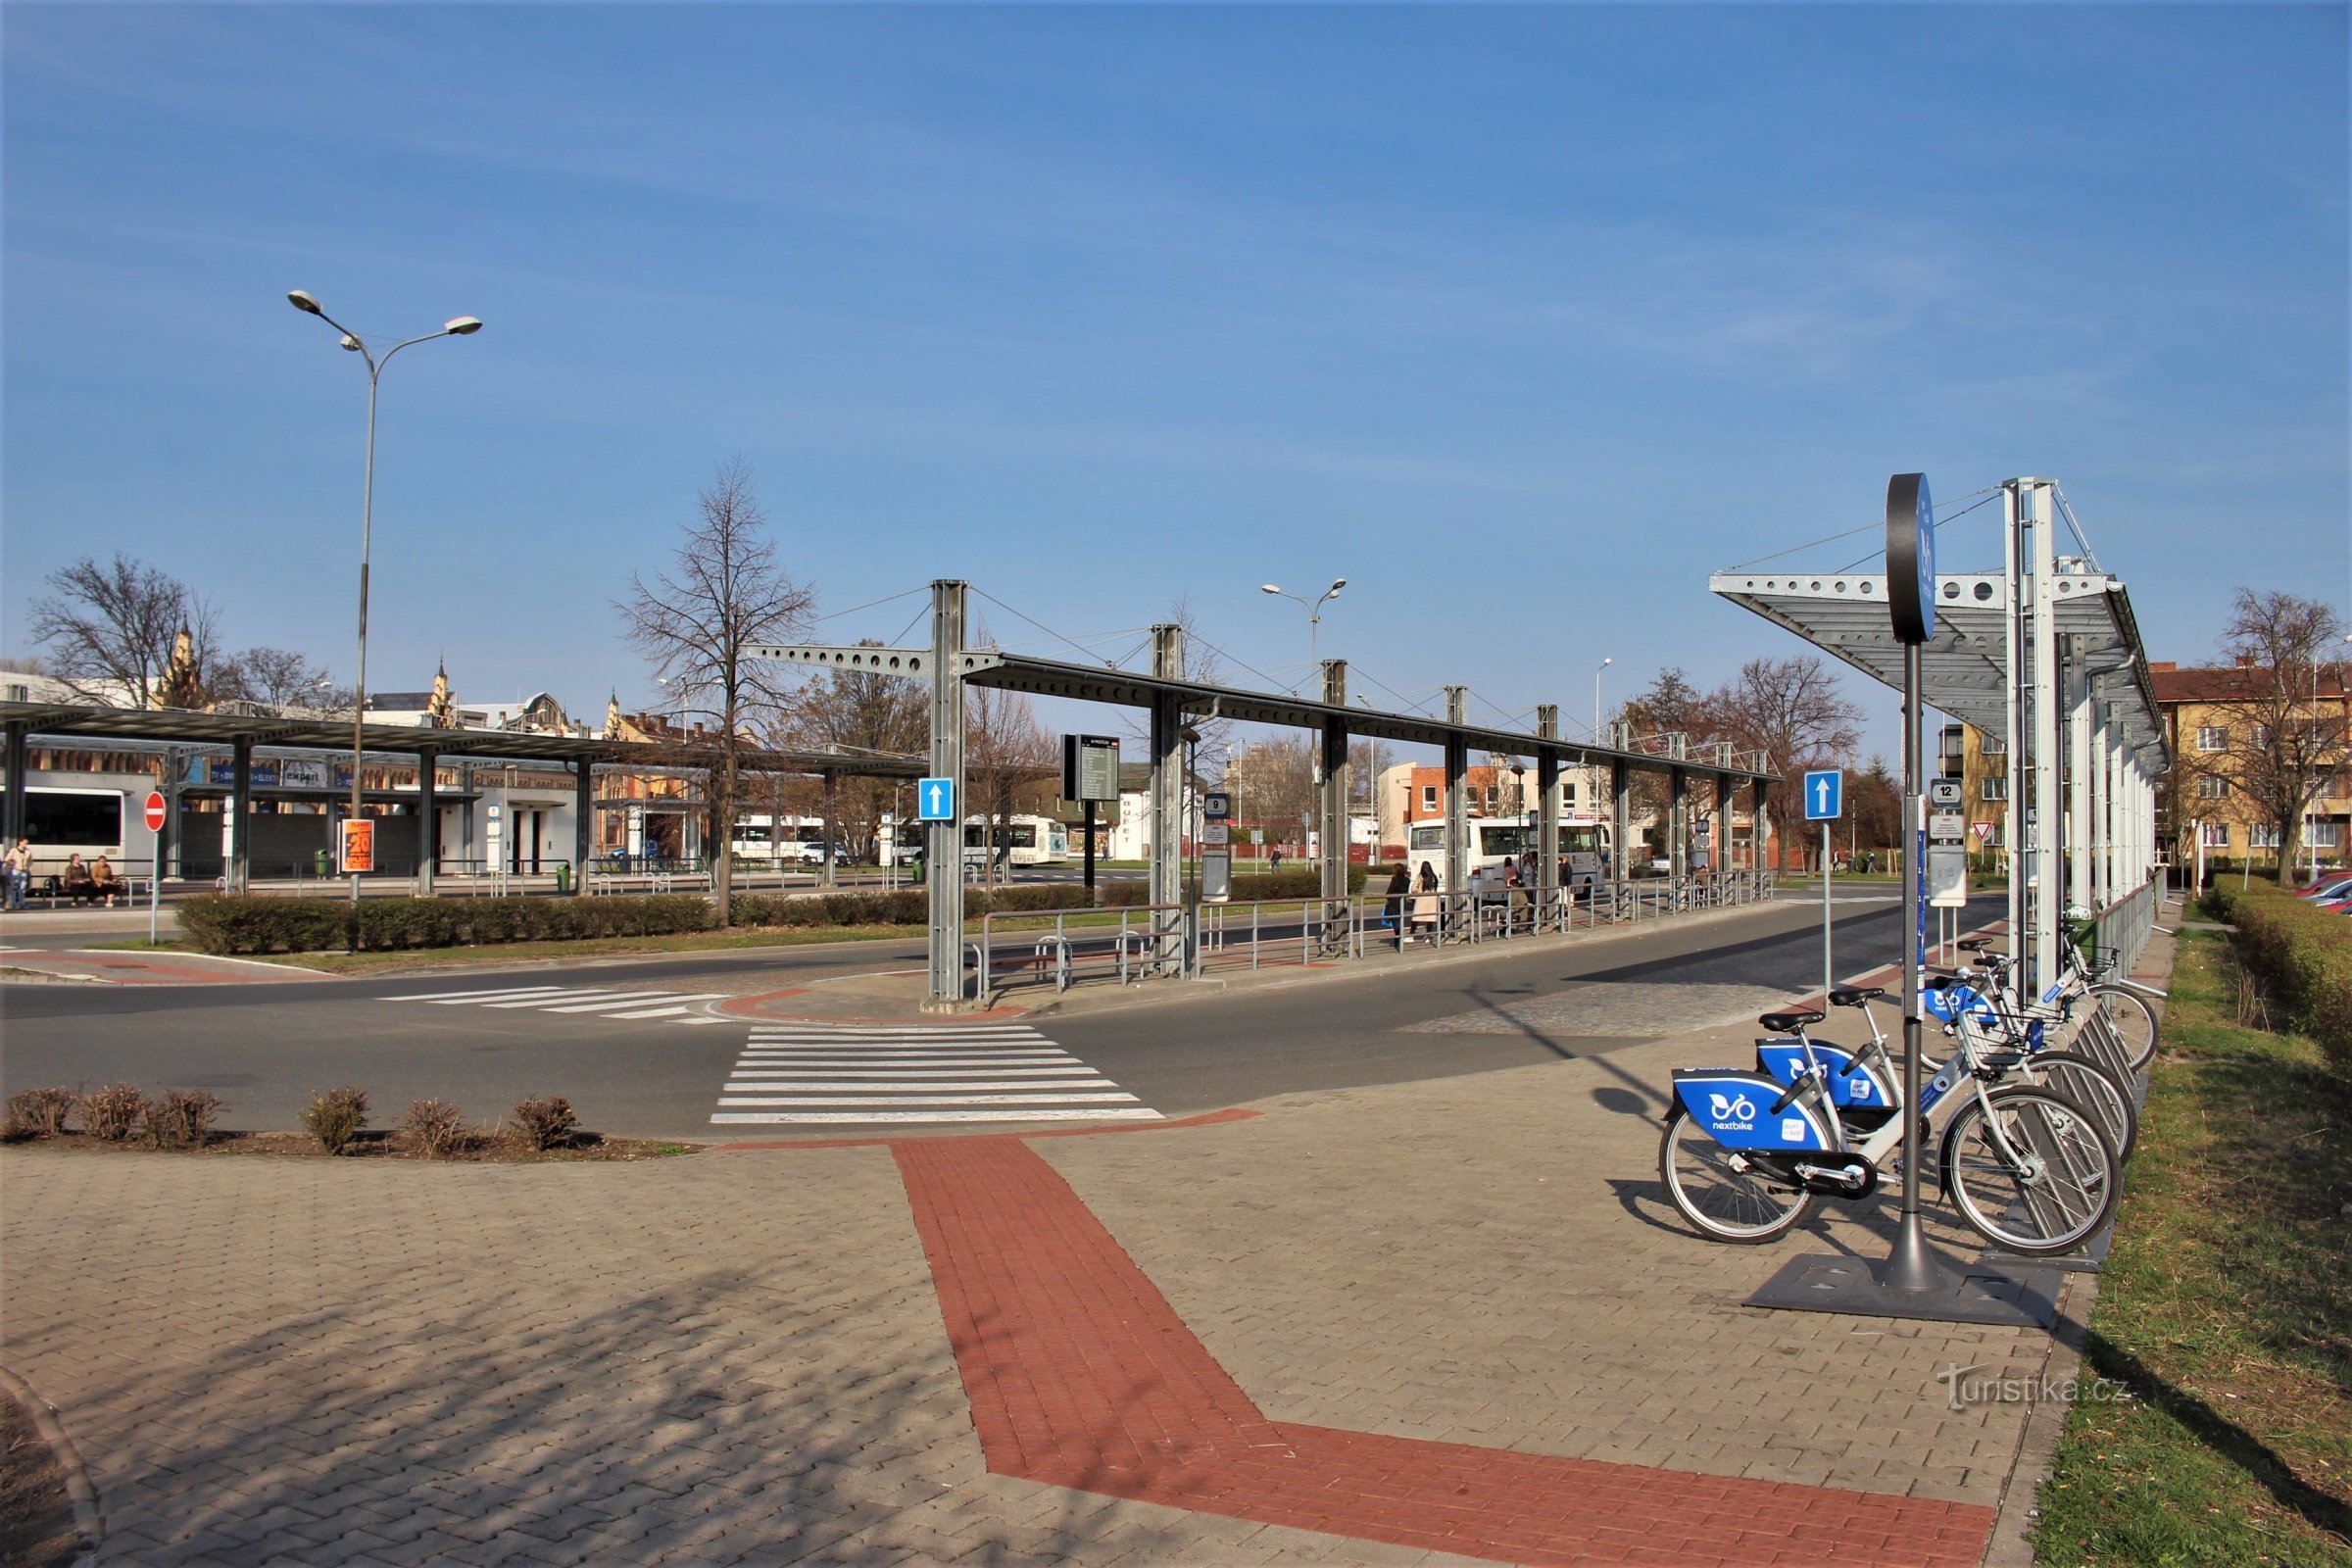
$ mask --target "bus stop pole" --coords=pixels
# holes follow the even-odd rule
[[[1832,851],[1831,824],[1825,819],[1822,828],[1822,925],[1824,956],[1824,1006],[1828,1006],[1828,999],[1834,984],[1832,892]]]

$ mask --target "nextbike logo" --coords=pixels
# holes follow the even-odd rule
[[[1710,1118],[1716,1126],[1740,1130],[1751,1130],[1756,1111],[1753,1102],[1743,1094],[1734,1097],[1719,1093],[1710,1093]]]

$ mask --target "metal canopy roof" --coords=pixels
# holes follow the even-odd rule
[[[1714,573],[1710,590],[1785,628],[1895,690],[1902,689],[1903,647],[1893,637],[1883,573],[1745,572]],[[2004,660],[2009,596],[2001,573],[1938,574],[1936,637],[1921,650],[1925,702],[1992,735],[2005,736],[2008,723]],[[2169,750],[2129,595],[2120,579],[2091,570],[2061,570],[2053,575],[2057,635],[2078,638],[2092,672],[2105,674],[2104,690],[2146,772],[2161,773],[2170,765]]]
[[[1282,694],[1252,692],[1003,653],[966,669],[969,682],[1033,694],[1148,708],[1156,696],[1174,696],[1191,714],[1313,730],[1337,720],[1349,734],[1439,747],[1457,736],[1470,748],[1510,756],[1537,757],[1547,754],[1563,761],[1622,760],[1647,768],[1678,767],[1689,773],[1738,782],[1776,777],[1756,767],[1714,762],[1697,756],[1684,759],[1544,738],[1525,732],[1468,724],[1456,725],[1427,715],[1332,705]]]
[[[55,740],[84,737],[225,748],[241,741],[257,746],[303,748],[349,754],[355,727],[345,720],[237,716],[177,710],[141,710],[33,703],[0,702],[0,723]],[[707,766],[710,749],[685,743],[655,744],[573,736],[492,730],[449,730],[373,722],[358,726],[364,751],[412,757],[427,751],[444,760],[572,763],[651,770]],[[929,771],[923,758],[808,750],[750,748],[741,753],[743,766],[752,771],[915,778]]]

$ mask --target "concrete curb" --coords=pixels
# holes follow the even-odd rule
[[[54,1408],[11,1369],[0,1365],[0,1386],[24,1408],[61,1467],[76,1524],[85,1544],[82,1554],[75,1559],[75,1568],[85,1568],[94,1563],[104,1539],[104,1525],[98,1497],[79,1450],[63,1426]]]

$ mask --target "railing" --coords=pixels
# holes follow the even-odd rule
[[[2121,971],[2127,976],[2144,951],[2153,932],[2160,883],[2152,878],[2102,910],[2098,917],[2095,941],[2098,947],[2119,950]]]
[[[1367,957],[1379,953],[1470,946],[1632,923],[1683,912],[1748,905],[1770,897],[1774,878],[1770,871],[1739,871],[1695,881],[1478,889],[1460,893],[1411,891],[1393,898],[1383,890],[1335,899],[1315,897],[1199,906],[1170,905],[992,912],[980,916],[978,936],[966,944],[965,967],[972,974],[971,998],[983,1000],[1002,982],[1051,983],[1058,993],[1093,977],[1132,984],[1153,974],[1198,978],[1215,969],[1303,968]]]

